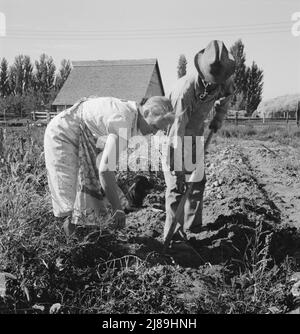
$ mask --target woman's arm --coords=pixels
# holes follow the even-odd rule
[[[119,143],[118,136],[114,134],[110,134],[107,139],[105,146],[100,163],[99,168],[99,177],[101,185],[104,191],[107,198],[111,204],[114,211],[117,210],[122,210],[122,209],[117,189],[118,188],[115,176],[116,167],[118,162],[119,150]]]
[[[122,144],[117,135],[113,134],[110,134],[107,139],[99,167],[99,176],[100,182],[107,197],[112,206],[113,212],[114,212],[112,218],[114,222],[114,228],[121,228],[125,227],[126,218],[125,213],[122,208],[117,189],[118,187],[115,176],[115,172],[118,161],[119,153],[119,149]],[[125,144],[123,141],[123,145]]]
[[[122,208],[119,197],[118,198],[117,188],[117,184],[114,172],[108,171],[102,171],[104,172],[100,172],[100,182],[102,186],[106,196],[111,205],[112,205],[113,211],[120,210],[122,210]]]

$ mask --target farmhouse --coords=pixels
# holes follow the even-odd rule
[[[72,105],[79,99],[83,97],[94,96],[110,96],[140,102],[145,98],[157,95],[161,96],[164,95],[164,90],[157,59],[139,59],[137,60],[119,60],[107,61],[103,60],[89,61],[76,61],[72,62],[73,68],[63,86],[57,96],[52,105],[57,112],[59,112]]]

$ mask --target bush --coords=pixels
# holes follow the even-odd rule
[[[37,96],[33,94],[28,93],[27,95],[11,95],[1,99],[0,102],[0,114],[4,115],[4,111],[9,114],[14,114],[16,118],[17,117],[21,117],[21,118],[30,116],[31,111],[36,109],[40,107]]]

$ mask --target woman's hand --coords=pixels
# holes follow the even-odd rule
[[[118,229],[123,229],[125,227],[126,221],[126,216],[124,211],[122,210],[116,210],[113,215],[112,217],[113,223],[113,228]]]

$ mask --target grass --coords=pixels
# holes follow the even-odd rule
[[[269,254],[269,240],[271,236],[265,235],[258,223],[254,239],[249,241],[249,249],[239,272],[231,272],[226,264],[215,266],[207,264],[196,269],[179,267],[178,265],[154,264],[150,257],[156,254],[150,254],[148,259],[142,260],[136,256],[127,254],[118,248],[117,241],[112,231],[103,229],[97,243],[74,238],[67,241],[63,233],[60,219],[53,218],[43,157],[42,129],[28,129],[23,131],[7,131],[0,160],[0,272],[6,272],[14,275],[16,279],[9,279],[6,288],[6,296],[0,299],[0,313],[189,313],[284,313],[294,306],[289,291],[288,279],[295,266],[292,260],[287,258],[280,264],[274,264]],[[195,281],[202,286],[195,291]],[[250,131],[247,136],[254,136]],[[229,133],[227,128],[223,133]]]
[[[290,145],[294,147],[298,147],[300,142],[300,128],[292,125],[269,125],[263,126],[245,125],[241,125],[225,124],[218,133],[219,136],[223,138],[234,138],[255,139],[264,141],[269,140],[275,141],[281,144],[286,145]]]

